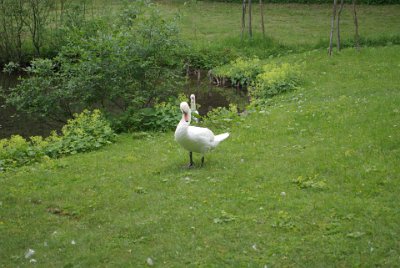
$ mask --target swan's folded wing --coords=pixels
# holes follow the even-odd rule
[[[191,126],[189,126],[188,131],[189,136],[192,138],[198,139],[196,138],[204,139],[208,141],[213,141],[214,139],[214,135],[212,131],[210,129],[206,128]]]

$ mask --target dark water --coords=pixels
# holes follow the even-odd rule
[[[229,107],[229,104],[232,103],[237,105],[239,110],[242,111],[248,103],[248,98],[246,93],[237,89],[229,87],[218,87],[211,84],[205,72],[199,80],[197,77],[191,77],[190,81],[183,90],[188,97],[188,100],[191,94],[195,94],[196,98],[196,105],[200,115],[205,115],[209,111],[217,107]]]
[[[16,112],[15,108],[11,107],[5,107],[4,99],[0,98],[0,138],[7,138],[14,134],[18,134],[26,137],[38,135],[43,136],[47,136],[50,134],[51,130],[60,128],[60,126],[53,124],[47,123],[42,120],[35,119],[23,114]],[[19,76],[17,75],[10,75],[0,72],[0,86],[6,90],[17,85]]]
[[[182,90],[187,96],[189,101],[190,94],[195,94],[200,115],[204,115],[210,110],[216,107],[228,107],[230,103],[237,104],[239,109],[243,110],[248,101],[245,93],[244,93],[232,88],[222,88],[211,85],[205,73],[202,73],[199,80],[197,76],[192,76]],[[21,113],[17,113],[15,109],[11,107],[5,107],[4,100],[0,96],[0,138],[7,138],[14,134],[18,134],[24,137],[28,137],[37,135],[44,136],[48,136],[52,130],[58,130],[63,126],[41,120],[35,119]],[[7,90],[18,83],[18,76],[5,74],[0,72],[0,85],[2,88]]]

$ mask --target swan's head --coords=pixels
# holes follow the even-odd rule
[[[190,96],[191,101],[194,102],[195,102],[195,96],[196,95],[192,94]]]
[[[187,122],[191,121],[190,120],[191,114],[190,115],[191,111],[190,108],[187,102],[181,102],[180,107],[180,109],[183,115],[184,120]]]

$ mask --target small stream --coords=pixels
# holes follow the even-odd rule
[[[195,94],[200,115],[204,115],[213,108],[220,107],[228,107],[231,102],[238,106],[239,110],[243,110],[248,102],[246,94],[233,88],[222,88],[211,85],[205,72],[199,80],[197,77],[192,77],[182,90],[188,97],[188,102],[190,94]],[[59,130],[63,126],[42,120],[36,119],[20,113],[16,112],[15,108],[11,107],[5,107],[4,100],[0,96],[0,138],[8,138],[12,135],[18,134],[24,137],[37,136],[35,135],[48,136],[52,130]],[[18,82],[18,75],[10,75],[0,72],[0,86],[4,89],[8,89],[14,87]]]

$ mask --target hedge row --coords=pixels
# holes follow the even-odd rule
[[[333,3],[333,0],[264,0],[264,3],[289,3],[310,4],[324,4],[329,3],[329,4]],[[400,0],[357,0],[358,5],[359,4],[378,5],[391,4],[400,4]],[[243,0],[207,0],[205,1],[216,2],[229,2],[242,3]],[[344,1],[347,3],[351,3],[353,1],[349,0]],[[258,1],[252,1],[257,5]]]

